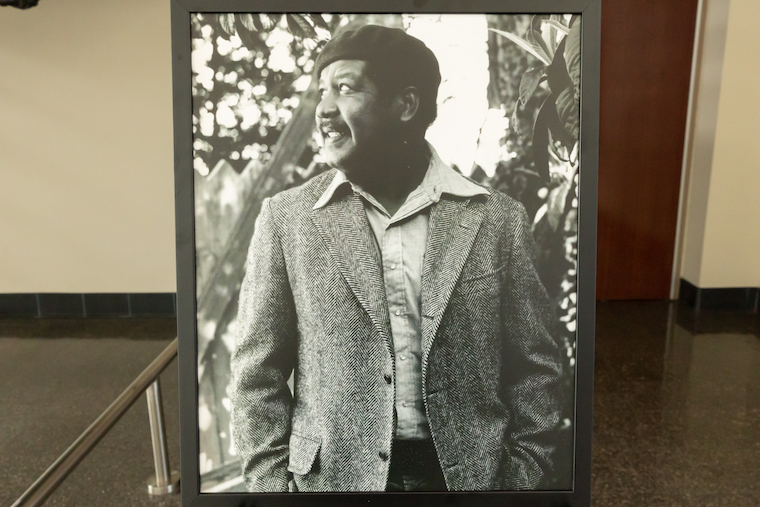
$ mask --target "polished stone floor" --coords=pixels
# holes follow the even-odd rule
[[[682,306],[659,302],[612,302],[598,304],[594,426],[593,503],[594,507],[643,506],[755,507],[760,505],[760,328],[757,317],[723,312],[694,314]],[[0,505],[10,505],[174,337],[173,321],[160,319],[132,320],[45,321],[31,320],[0,320],[0,471],[3,478]],[[144,481],[153,473],[146,404],[141,398],[52,496],[46,506],[177,506],[178,497],[156,500],[148,498]],[[178,452],[176,363],[161,376],[171,454],[176,466]]]
[[[760,341],[756,318],[731,313],[702,314],[696,317],[686,308],[659,303],[604,303],[598,306],[595,381],[595,406],[592,493],[595,506],[760,506]]]
[[[174,323],[171,319],[149,320],[116,319],[105,321],[0,321],[0,395],[0,475],[4,484],[0,491],[0,506],[9,506],[34,481],[170,342],[176,332]],[[154,472],[146,401],[143,395],[130,409],[49,499],[45,505],[74,507],[105,506],[180,506],[178,495],[158,501],[149,498],[145,484]],[[178,428],[177,369],[175,360],[160,377],[172,467],[178,466]]]

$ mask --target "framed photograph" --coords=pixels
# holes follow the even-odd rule
[[[406,505],[471,505],[588,506],[590,501],[598,146],[600,0],[408,0],[349,2],[345,0],[171,0],[174,97],[178,318],[180,382],[182,504],[187,506]]]

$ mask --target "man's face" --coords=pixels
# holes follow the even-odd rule
[[[338,60],[326,66],[320,74],[319,83],[321,98],[316,110],[316,125],[324,144],[323,152],[329,165],[340,168],[348,174],[355,173],[368,165],[368,161],[379,154],[388,146],[387,140],[392,132],[394,123],[389,100],[382,98],[376,85],[371,81],[366,72],[366,62],[359,60]]]

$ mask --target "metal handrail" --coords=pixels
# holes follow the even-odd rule
[[[177,339],[175,338],[111,404],[16,501],[11,507],[38,507],[47,499],[134,403],[154,382],[160,374],[177,355]]]

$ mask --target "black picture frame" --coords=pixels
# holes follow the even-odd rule
[[[259,505],[263,506],[326,505],[465,505],[590,506],[595,305],[599,94],[601,0],[370,0],[359,2],[344,0],[249,0],[171,0],[172,57],[173,75],[177,281],[177,303],[179,351],[182,506],[224,506]],[[191,13],[217,13],[221,12],[269,12],[284,13],[313,12],[336,13],[496,13],[513,14],[568,13],[580,15],[582,25],[580,121],[580,162],[584,172],[579,183],[578,226],[577,325],[573,487],[567,491],[507,491],[450,493],[322,493],[316,494],[260,493],[200,493],[197,346],[196,313],[196,268],[193,166],[193,138],[191,74]]]

